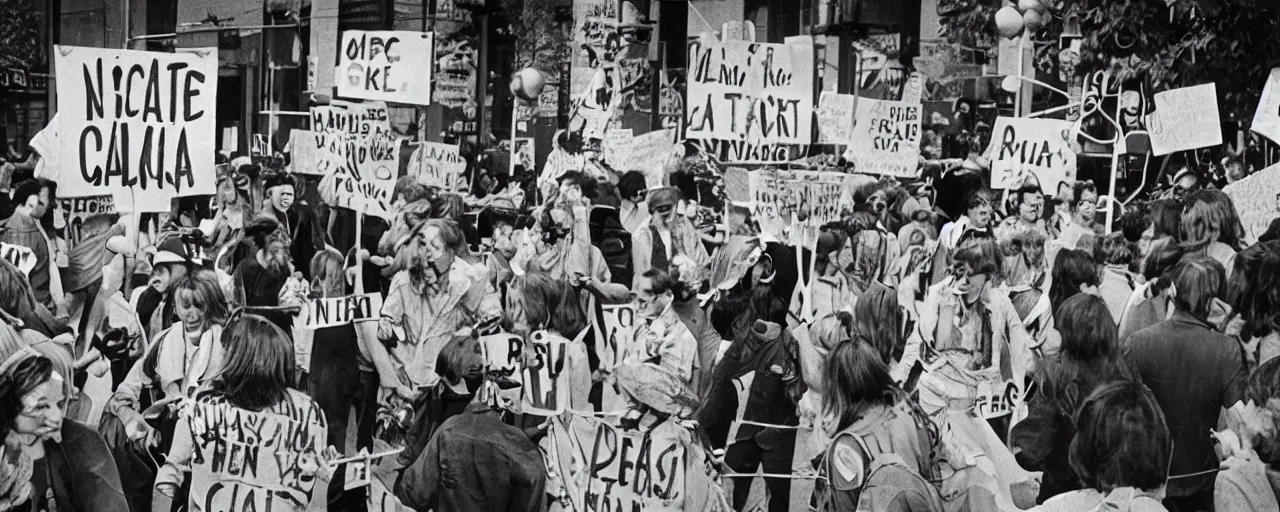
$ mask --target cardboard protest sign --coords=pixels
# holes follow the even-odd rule
[[[27,247],[0,242],[0,257],[17,267],[24,275],[29,275],[37,263],[37,259],[33,250]]]
[[[596,351],[602,368],[613,368],[622,362],[628,350],[634,343],[636,332],[636,315],[635,306],[631,304],[605,305],[601,306],[600,324],[595,337]]]
[[[850,94],[841,94],[830,92],[823,92],[820,97],[817,112],[819,128],[818,142],[826,144],[848,144],[853,138],[856,96]]]
[[[634,170],[645,174],[647,187],[654,188],[664,186],[666,167],[674,152],[676,145],[674,128],[651,131],[637,136],[621,136],[632,131],[628,129],[614,132],[616,136],[610,140],[607,133],[603,146],[606,162],[619,174]]]
[[[332,100],[329,105],[313,106],[310,110],[312,131],[321,132],[341,133],[351,135],[391,135],[388,106],[382,101],[374,101],[361,103],[338,100]]]
[[[433,33],[409,31],[367,31],[349,30],[343,32],[336,73],[339,96],[411,104],[426,105],[431,103],[431,85],[435,62]]]
[[[217,49],[203,49],[174,53],[57,46],[54,55],[59,106],[58,154],[67,155],[56,169],[46,169],[46,177],[57,182],[60,197],[113,196],[120,211],[169,212],[172,197],[213,194],[216,187],[215,163],[217,75]]]
[[[554,416],[563,413],[568,406],[569,396],[568,385],[562,377],[566,366],[566,358],[568,341],[562,337],[549,334],[545,331],[535,331],[529,335],[528,344],[532,349],[533,356],[531,360],[527,361],[522,371],[523,392],[522,397],[522,409],[523,413],[545,416]]]
[[[73,247],[82,239],[81,229],[85,221],[98,215],[117,214],[112,196],[104,196],[69,198],[58,198],[60,210],[66,215],[66,227],[65,231],[68,244]]]
[[[318,133],[315,138],[324,142],[323,158],[319,165],[319,172],[325,176],[322,186],[327,197],[332,197],[331,206],[345,208],[386,219],[391,220],[391,197],[399,170],[400,141],[389,137],[367,136],[354,136],[330,133]]]
[[[378,320],[382,306],[382,298],[380,293],[369,293],[358,295],[353,295],[341,297],[312,299],[306,303],[307,313],[305,328],[311,330],[346,325],[353,323]]]
[[[1280,68],[1273,68],[1264,88],[1251,125],[1251,130],[1270,139],[1274,142],[1280,142]]]
[[[993,128],[991,142],[985,155],[991,160],[991,187],[995,189],[1015,188],[1023,184],[1027,178],[1034,177],[1046,193],[1056,192],[1060,183],[1074,180],[1076,175],[1076,155],[1069,142],[1071,123],[1064,120],[998,117]]]
[[[826,224],[840,219],[842,198],[845,194],[845,174],[836,172],[785,171],[767,169],[750,172],[749,181],[751,212],[753,220],[759,224],[760,232],[794,245],[808,245],[815,242],[818,228]]]
[[[615,128],[607,130],[601,142],[602,155],[605,162],[616,169],[624,168],[629,165],[627,158],[630,157],[630,141],[634,136],[634,131],[629,128]]]
[[[978,383],[974,409],[976,415],[980,418],[987,419],[1001,417],[1011,414],[1022,400],[1023,393],[1021,387],[1011,379],[1007,381],[982,381]]]
[[[1269,228],[1271,222],[1280,216],[1280,163],[1262,170],[1241,180],[1226,186],[1223,190],[1232,200],[1240,219],[1246,231],[1245,239],[1249,242],[1253,242]]]
[[[204,510],[303,510],[314,500],[324,500],[328,484],[318,475],[320,454],[326,445],[327,424],[318,407],[294,408],[288,415],[268,412],[251,412],[225,404],[195,403],[185,419],[190,427],[192,442],[190,503],[202,503]]]
[[[787,144],[759,143],[741,140],[699,139],[689,140],[701,150],[717,158],[721,163],[730,164],[782,164],[797,161],[806,157],[809,146],[800,144]]]
[[[1148,116],[1147,123],[1149,130],[1152,151],[1155,156],[1162,156],[1174,152],[1201,148],[1222,144],[1222,129],[1217,100],[1216,85],[1212,83],[1161,92],[1154,95],[1155,111]]]
[[[770,44],[738,41],[720,42],[704,38],[690,41],[688,45],[689,67],[687,82],[686,137],[693,139],[717,139],[738,141],[808,144],[812,141],[814,50],[812,44],[802,45]]]
[[[480,336],[480,343],[485,352],[487,369],[490,374],[499,374],[505,376],[518,378],[521,372],[522,364],[522,357],[525,343],[523,338],[517,335],[505,333]]]
[[[312,175],[322,175],[321,164],[325,157],[324,151],[329,139],[324,133],[306,130],[299,130],[295,129],[290,132],[289,146],[290,172],[297,174]]]
[[[430,187],[435,187],[448,191],[454,191],[464,184],[463,176],[468,163],[461,157],[458,145],[425,141],[419,143],[410,160],[407,175],[417,177],[417,182]]]
[[[687,487],[691,480],[689,465],[703,463],[690,461],[691,432],[675,422],[661,422],[649,428],[624,429],[606,420],[572,414],[554,417],[547,436],[540,442],[549,470],[561,475],[570,510],[677,511],[686,509]]]
[[[860,173],[912,178],[919,176],[921,170],[919,163],[921,132],[921,104],[860,98],[857,103],[856,119],[849,145],[843,156],[854,164],[855,171]]]

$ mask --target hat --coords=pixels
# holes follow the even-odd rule
[[[189,244],[184,241],[183,236],[171,236],[163,242],[157,247],[157,251],[152,261],[152,265],[158,265],[168,263],[194,264],[198,265],[202,264],[203,255],[203,251],[198,244]]]
[[[268,174],[263,177],[263,184],[264,190],[270,190],[273,188],[280,186],[291,186],[296,188],[296,184],[291,174],[278,172]]]
[[[280,228],[280,224],[275,217],[267,215],[260,215],[247,222],[244,227],[245,236],[250,238],[260,245],[262,245],[266,237]]]
[[[815,258],[819,261],[829,261],[830,253],[837,251],[842,247],[844,240],[836,233],[832,231],[825,231],[820,234],[816,243]]]

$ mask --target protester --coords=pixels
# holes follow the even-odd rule
[[[1251,368],[1256,367],[1280,355],[1280,298],[1273,290],[1280,290],[1280,242],[1257,243],[1237,255],[1234,271],[1229,277],[1227,289],[1227,301],[1241,321],[1239,336],[1244,344]]]
[[[692,389],[699,362],[698,341],[676,314],[673,304],[676,295],[685,293],[686,288],[679,271],[669,272],[652,268],[640,276],[635,292],[636,296],[636,314],[644,319],[645,323],[639,325],[634,338],[635,348],[628,351],[614,375],[617,385],[625,396],[629,396],[638,404],[667,414],[690,415],[696,407],[697,390]]]
[[[1114,327],[1103,298],[1088,294],[1077,294],[1064,302],[1055,313],[1057,329],[1061,336],[1061,348],[1057,356],[1043,361],[1033,374],[1037,390],[1029,402],[1029,416],[1013,426],[1010,436],[1010,445],[1023,469],[1044,472],[1037,503],[1042,503],[1055,496],[1081,488],[1069,462],[1069,447],[1075,434],[1073,418],[1080,405],[1096,388],[1109,382],[1132,380],[1136,378],[1122,356]]]
[[[628,171],[619,179],[618,188],[621,198],[619,209],[620,220],[625,230],[633,234],[644,224],[648,216],[646,211],[647,205],[643,204],[647,195],[647,187],[645,176],[637,171]]]
[[[185,276],[174,287],[175,314],[181,323],[167,330],[159,336],[155,370],[159,379],[157,383],[166,396],[194,396],[195,392],[201,385],[210,381],[221,369],[225,351],[221,341],[224,324],[228,316],[227,301],[212,274],[206,270]]]
[[[237,264],[233,273],[233,288],[228,298],[232,303],[243,307],[260,308],[257,313],[271,320],[285,333],[291,333],[293,322],[293,313],[281,309],[281,293],[296,270],[290,256],[293,242],[285,228],[274,217],[258,216],[246,224],[245,233],[253,243],[251,254]]]
[[[1186,198],[1180,222],[1180,240],[1188,254],[1208,256],[1222,265],[1228,276],[1232,273],[1235,257],[1240,247],[1243,230],[1230,197],[1221,191],[1213,190],[1196,191]]]
[[[1090,254],[1077,250],[1067,249],[1060,252],[1054,262],[1049,293],[1050,302],[1052,310],[1055,314],[1058,308],[1069,298],[1077,294],[1082,293],[1097,295],[1101,277],[1098,267]]]
[[[1070,221],[1064,223],[1058,227],[1059,234],[1056,242],[1066,249],[1078,249],[1081,239],[1087,235],[1091,236],[1095,235],[1094,224],[1097,205],[1099,197],[1097,188],[1091,180],[1087,180],[1074,183],[1069,203]]]
[[[1152,250],[1143,260],[1142,272],[1146,282],[1132,293],[1120,318],[1119,335],[1122,342],[1127,344],[1127,338],[1133,333],[1151,326],[1169,317],[1169,294],[1177,291],[1170,288],[1172,282],[1168,274],[1181,260],[1184,254],[1181,245],[1173,243],[1153,245]]]
[[[1178,242],[1180,235],[1180,223],[1182,208],[1181,202],[1169,199],[1153,201],[1149,206],[1148,213],[1150,224],[1143,233],[1139,248],[1141,254],[1144,258],[1149,254],[1157,249],[1160,245]]]
[[[649,221],[633,234],[633,250],[634,276],[633,289],[638,288],[643,275],[650,270],[670,271],[672,260],[677,256],[683,256],[702,266],[709,258],[706,248],[702,243],[699,235],[687,218],[677,213],[676,208],[683,198],[676,188],[662,188],[648,192],[647,205],[650,216]]]
[[[943,226],[939,235],[939,245],[933,260],[933,269],[944,269],[949,268],[952,260],[952,254],[957,250],[959,243],[968,231],[973,230],[983,231],[989,228],[993,211],[991,192],[980,188],[969,193],[965,200],[966,209],[964,214],[957,220]],[[947,277],[946,272],[935,272],[933,274],[933,284],[936,285]]]
[[[1208,323],[1214,300],[1221,294],[1225,279],[1222,267],[1217,261],[1202,257],[1192,257],[1181,262],[1171,272],[1171,286],[1178,291],[1171,301],[1175,309],[1170,319],[1132,334],[1127,342],[1127,356],[1137,368],[1143,382],[1150,388],[1166,416],[1174,442],[1168,473],[1169,483],[1165,504],[1172,512],[1202,510],[1212,506],[1213,475],[1205,472],[1216,468],[1217,462],[1209,432],[1216,424],[1221,410],[1232,406],[1240,399],[1246,376],[1243,352],[1235,340],[1220,334]]]
[[[36,179],[22,182],[13,190],[12,201],[15,206],[14,212],[0,227],[0,242],[19,246],[31,250],[34,255],[35,261],[29,273],[31,288],[38,303],[52,311],[57,312],[63,300],[56,268],[54,264],[48,235],[37,219],[43,217],[49,206],[49,186],[43,181]]]
[[[1137,512],[1165,512],[1160,500],[1164,494],[1166,469],[1170,462],[1169,448],[1177,449],[1172,428],[1166,426],[1166,418],[1152,393],[1138,383],[1118,381],[1103,386],[1085,397],[1074,417],[1075,438],[1070,443],[1068,458],[1084,489],[1059,495],[1032,510],[1039,512],[1100,511]]]
[[[1098,286],[1098,293],[1106,302],[1113,319],[1118,320],[1123,313],[1126,304],[1141,280],[1132,272],[1137,255],[1136,247],[1124,237],[1123,233],[1116,232],[1109,235],[1104,239],[1101,247],[1102,267],[1101,281]]]
[[[517,280],[512,292],[519,295],[520,307],[515,309],[518,317],[514,319],[512,331],[528,338],[540,330],[548,343],[557,344],[562,343],[566,345],[564,366],[561,372],[564,381],[568,386],[569,405],[575,410],[591,410],[590,397],[593,371],[599,370],[600,364],[595,344],[590,342],[586,313],[579,301],[579,295],[571,283],[556,280],[549,275],[537,273],[529,273]]]
[[[177,423],[173,443],[165,463],[156,477],[153,510],[167,510],[185,479],[208,478],[215,482],[236,481],[234,474],[190,472],[193,464],[206,463],[211,454],[198,454],[196,444],[205,442],[206,430],[228,414],[225,410],[263,414],[308,425],[318,422],[323,442],[327,426],[323,412],[311,398],[293,388],[296,382],[293,344],[286,334],[265,317],[249,314],[241,314],[229,321],[221,340],[225,353],[223,364],[215,379],[196,396],[196,406],[187,409]],[[291,438],[286,450],[297,451],[308,461],[299,461],[296,466],[304,473],[297,475],[275,475],[275,478],[295,478],[327,482],[330,476],[323,474],[327,451],[315,441]],[[313,502],[326,502],[325,487],[317,485],[311,503],[297,503],[290,492],[280,490],[276,506],[295,511],[314,510]],[[192,494],[187,510],[210,512],[205,501]],[[255,478],[272,478],[266,471],[256,473]],[[273,484],[283,487],[282,481]]]
[[[1228,411],[1227,425],[1233,429],[1216,436],[1228,456],[1216,478],[1214,497],[1215,510],[1226,511],[1257,512],[1280,509],[1280,447],[1277,443],[1277,436],[1280,432],[1280,424],[1277,420],[1280,395],[1280,359],[1273,358],[1261,364],[1249,377],[1238,416]]]
[[[191,253],[191,248],[178,236],[165,241],[159,246],[151,261],[151,272],[146,287],[133,290],[130,303],[137,313],[139,320],[145,328],[148,339],[153,339],[170,326],[174,319],[173,285],[193,271],[201,266],[201,259]]]
[[[1014,233],[1027,230],[1035,231],[1047,237],[1048,233],[1043,217],[1044,199],[1038,183],[1029,182],[1010,192],[1010,200],[1013,204],[1012,214],[996,227],[996,237],[1002,240],[1012,237]]]
[[[263,187],[267,195],[266,213],[276,220],[291,244],[288,248],[292,267],[303,274],[304,278],[310,279],[310,270],[309,265],[316,252],[324,249],[323,231],[310,207],[297,201],[297,184],[291,175],[280,173],[270,173],[263,178]],[[249,233],[246,226],[246,236],[255,236]]]

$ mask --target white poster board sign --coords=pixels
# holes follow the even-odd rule
[[[856,117],[852,136],[843,157],[854,164],[855,171],[859,173],[911,178],[918,177],[920,172],[919,160],[921,135],[921,104],[860,98],[857,102]]]
[[[1197,149],[1222,144],[1222,129],[1217,100],[1216,87],[1214,83],[1200,85],[1161,92],[1154,95],[1155,110],[1147,119],[1153,155],[1160,156],[1179,151]]]
[[[814,49],[812,45],[769,44],[738,41],[721,42],[703,38],[688,43],[689,69],[687,81],[686,137],[692,139],[713,139],[800,144],[810,144],[812,137],[813,103]]]
[[[991,141],[986,153],[991,162],[991,187],[995,189],[1009,189],[1021,186],[1029,176],[1037,179],[1043,192],[1050,193],[1056,192],[1060,183],[1074,180],[1077,168],[1076,155],[1069,142],[1071,122],[1063,120],[1024,118],[998,117],[993,127]]]
[[[341,297],[312,299],[306,303],[307,313],[305,328],[311,330],[344,325],[353,323],[378,320],[382,306],[382,298],[379,292]]]
[[[59,197],[113,196],[119,211],[169,212],[174,196],[212,195],[216,188],[215,160],[217,77],[217,49],[202,49],[171,53],[62,46],[56,46],[54,58],[59,101],[58,153],[66,156],[55,169],[45,169],[45,177],[57,182]]]
[[[426,105],[431,103],[431,86],[435,62],[433,33],[409,31],[367,31],[349,30],[343,31],[337,73],[338,96],[409,104]]]
[[[23,274],[28,276],[37,263],[37,259],[33,250],[27,247],[0,242],[0,257],[17,267]]]
[[[758,223],[762,233],[784,242],[799,246],[810,246],[815,242],[819,228],[826,224],[840,219],[842,211],[841,204],[846,191],[845,174],[836,172],[791,171],[763,169],[749,172],[750,199],[752,219]]]
[[[555,416],[563,413],[568,406],[569,392],[565,371],[568,340],[559,336],[551,335],[545,331],[535,331],[528,336],[528,345],[532,350],[532,356],[526,363],[522,371],[523,392],[522,397],[522,411],[527,414],[546,416]]]
[[[467,164],[460,154],[460,148],[456,145],[425,141],[419,143],[410,160],[407,175],[417,177],[418,183],[431,187],[439,188],[446,191],[455,191],[463,184],[463,177]]]
[[[1275,142],[1280,142],[1280,68],[1273,68],[1271,72],[1263,91],[1251,125],[1251,130]]]
[[[826,144],[848,144],[853,139],[855,106],[856,100],[855,96],[851,94],[840,94],[832,92],[823,92],[819,99],[817,114],[819,129],[818,142]]]
[[[1246,233],[1246,241],[1252,243],[1269,228],[1271,222],[1280,216],[1280,163],[1262,170],[1241,180],[1226,186],[1223,190],[1232,200]]]

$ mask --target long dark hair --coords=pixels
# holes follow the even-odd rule
[[[232,317],[220,338],[225,351],[221,369],[213,381],[211,387],[214,393],[222,395],[232,406],[252,411],[261,411],[288,399],[288,389],[294,385],[296,363],[292,341],[279,327],[264,317],[258,315],[241,313]]]
[[[1061,351],[1058,357],[1041,366],[1036,379],[1046,400],[1065,418],[1071,417],[1083,399],[1091,393],[1098,385],[1115,380],[1132,380],[1133,374],[1120,356],[1117,327],[1103,299],[1089,294],[1078,294],[1065,301],[1054,315],[1057,329],[1062,337]]]
[[[868,410],[877,405],[892,406],[897,402],[898,388],[891,376],[887,366],[875,349],[866,343],[854,342],[844,342],[836,346],[829,355],[825,366],[824,379],[827,385],[823,398],[823,413],[836,419],[835,430],[843,430],[861,418]]]
[[[1069,464],[1085,487],[1105,492],[1124,486],[1149,491],[1158,489],[1165,484],[1172,444],[1170,432],[1160,405],[1150,391],[1140,383],[1129,381],[1120,381],[1101,386],[1084,401],[1074,419],[1076,434],[1068,450]]]
[[[885,364],[890,364],[901,359],[906,346],[902,331],[903,312],[899,306],[897,294],[891,289],[876,282],[864,293],[854,305],[853,332],[853,339],[864,342],[876,349]]]
[[[531,329],[547,329],[568,338],[574,338],[587,324],[585,315],[581,307],[577,291],[567,281],[558,281],[545,274],[531,271],[518,281],[519,290],[522,294],[525,319]]]
[[[1069,249],[1060,251],[1055,260],[1052,271],[1052,281],[1049,292],[1051,310],[1055,316],[1058,309],[1069,298],[1079,293],[1081,286],[1086,285],[1098,286],[1100,282],[1100,276],[1097,265],[1089,254],[1082,251]]]
[[[43,356],[32,356],[15,363],[0,375],[0,435],[7,435],[14,426],[14,422],[18,415],[23,412],[22,398],[52,378],[53,364],[51,360]]]
[[[1280,242],[1272,241],[1253,245],[1238,254],[1233,272],[1228,281],[1227,301],[1245,322],[1240,335],[1247,340],[1280,331]]]

